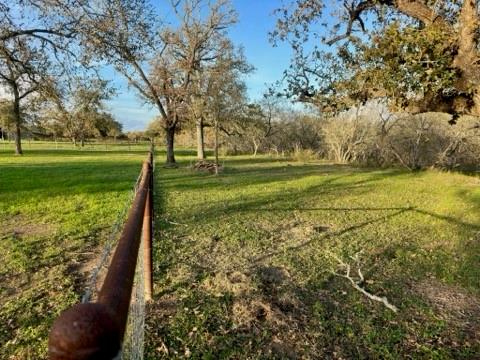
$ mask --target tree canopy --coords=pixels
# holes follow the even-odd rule
[[[371,98],[388,97],[395,108],[414,113],[433,111],[444,111],[453,115],[452,122],[462,114],[480,115],[480,80],[478,36],[479,16],[476,2],[468,0],[462,2],[448,1],[396,0],[351,0],[343,2],[334,2],[333,9],[321,0],[294,0],[277,10],[277,28],[271,33],[273,41],[289,41],[295,53],[291,69],[286,71],[287,90],[299,100],[327,106],[323,100],[332,95],[347,101],[363,102]],[[332,26],[332,12],[336,14],[338,22]],[[325,71],[325,64],[330,64],[329,70]]]

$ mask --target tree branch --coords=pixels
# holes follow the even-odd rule
[[[11,39],[15,37],[29,35],[48,34],[57,36],[62,37],[74,37],[74,32],[66,33],[56,30],[35,28],[37,29],[28,29],[11,31],[7,31],[7,33],[0,36],[0,41],[5,41]]]
[[[426,5],[422,1],[414,0],[382,0],[378,1],[372,0],[368,0],[359,2],[356,6],[354,2],[349,4],[344,2],[344,4],[348,17],[345,33],[334,37],[326,42],[327,45],[332,45],[339,41],[346,39],[350,36],[353,31],[353,25],[358,22],[363,32],[365,29],[364,23],[361,17],[362,13],[366,11],[375,9],[379,5],[384,5],[392,7],[396,9],[400,12],[410,17],[418,20],[427,25],[434,23],[441,23],[442,25],[450,27],[445,20],[432,9]]]
[[[396,313],[398,312],[398,308],[389,302],[386,297],[381,297],[371,293],[364,289],[361,285],[364,281],[364,277],[361,271],[359,261],[358,252],[353,258],[357,265],[357,269],[360,281],[356,281],[351,275],[351,266],[343,261],[335,255],[330,253],[331,257],[333,257],[345,270],[345,274],[341,274],[331,270],[331,274],[347,279],[355,289],[370,299],[384,304],[386,307]]]

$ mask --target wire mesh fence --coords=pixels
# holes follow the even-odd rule
[[[88,153],[90,151],[108,151],[137,152],[143,152],[148,151],[150,144],[148,141],[137,141],[117,140],[115,143],[112,139],[107,141],[101,140],[95,140],[87,141],[82,145],[79,143],[75,144],[70,141],[58,140],[60,141],[48,140],[38,140],[22,139],[22,146],[23,150],[41,150],[78,151],[83,151]],[[15,140],[2,140],[0,137],[0,151],[14,151],[15,147]]]
[[[64,354],[68,354],[68,359],[86,359],[95,358],[135,360],[143,359],[144,345],[145,305],[151,297],[151,260],[153,205],[153,185],[154,157],[153,146],[128,199],[113,225],[110,234],[101,254],[98,263],[88,279],[81,303],[65,311],[55,322],[50,333],[49,352],[51,359],[64,359]],[[86,352],[93,352],[90,357],[84,357]],[[116,251],[111,255],[114,247]]]
[[[130,360],[142,360],[144,351],[145,301],[145,274],[143,254],[140,251],[138,255],[133,288],[126,329],[121,353],[117,359]],[[113,225],[109,234],[108,239],[103,249],[96,267],[92,270],[80,302],[85,303],[96,300],[104,277],[108,267],[112,251],[118,238],[141,179],[142,173],[137,178],[130,195],[118,215]],[[143,239],[139,247],[143,248]]]
[[[98,262],[90,274],[85,287],[81,300],[82,303],[87,303],[96,299],[101,286],[102,281],[108,268],[111,253],[119,236],[130,206],[135,195],[138,178],[134,187],[114,222],[100,256]]]
[[[144,337],[145,315],[145,277],[143,255],[139,252],[133,290],[132,291],[132,295],[127,324],[126,333],[125,332],[121,358],[125,360],[142,360],[144,351]],[[142,247],[143,244],[139,245]]]

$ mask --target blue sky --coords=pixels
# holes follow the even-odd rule
[[[274,29],[275,19],[272,13],[282,3],[278,0],[232,0],[239,15],[239,21],[230,31],[231,38],[236,45],[244,46],[246,58],[257,70],[245,79],[248,87],[248,94],[252,100],[259,99],[266,89],[265,85],[280,79],[290,60],[290,49],[288,45],[284,44],[274,48],[268,41],[268,32]],[[156,111],[141,101],[133,89],[128,89],[126,82],[121,76],[110,69],[106,69],[104,73],[111,80],[118,91],[118,96],[109,102],[109,109],[124,126],[124,130],[142,130],[153,117],[157,115]]]

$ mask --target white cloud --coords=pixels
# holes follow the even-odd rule
[[[124,131],[139,130],[144,130],[148,124],[158,113],[151,107],[144,104],[139,100],[130,94],[122,95],[108,102],[108,106],[109,110],[119,122],[123,124]]]

